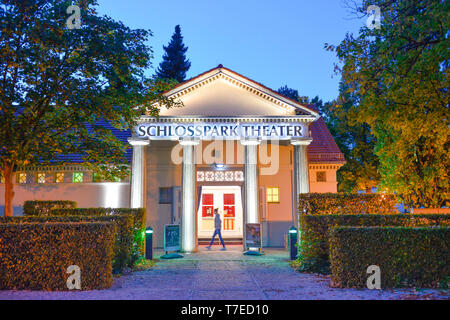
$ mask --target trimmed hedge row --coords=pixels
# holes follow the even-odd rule
[[[78,204],[74,201],[64,200],[50,201],[35,200],[31,201],[24,201],[23,212],[24,216],[44,216],[49,214],[51,210],[55,209],[70,208],[76,208]]]
[[[0,289],[64,290],[68,290],[67,279],[71,276],[67,272],[67,268],[72,265],[78,265],[81,270],[81,289],[85,290],[109,288],[112,284],[112,262],[114,239],[116,232],[116,226],[109,222],[92,222],[88,223],[40,223],[0,224]]]
[[[436,215],[426,214],[422,215],[400,214],[386,215],[364,214],[358,215],[300,215],[301,240],[300,269],[301,271],[322,273],[326,274],[330,273],[329,246],[329,233],[333,227],[346,226],[395,226],[410,227],[443,226],[450,226],[450,215]]]
[[[337,227],[332,230],[330,236],[330,250],[332,275],[331,280],[332,286],[344,288],[350,287],[367,288],[367,268],[372,265],[380,266],[382,288],[405,287],[413,286],[421,288],[428,287],[448,288],[448,283],[450,275],[450,227],[407,228],[399,227]]]
[[[75,208],[71,209],[57,209],[51,211],[50,215],[55,216],[70,216],[74,215],[81,216],[103,216],[126,215],[132,215],[133,225],[132,230],[133,234],[132,247],[129,262],[126,264],[131,267],[135,265],[138,260],[145,255],[145,234],[144,234],[146,225],[145,216],[145,209],[141,208]]]
[[[396,204],[396,196],[392,194],[354,194],[332,193],[308,193],[308,194],[299,194],[299,210],[300,214],[361,214],[365,213],[376,214],[393,214],[397,213]]]
[[[0,217],[0,223],[51,223],[59,223],[102,222],[112,222],[117,226],[113,251],[113,258],[112,262],[113,272],[118,273],[122,272],[125,267],[133,267],[136,261],[133,260],[134,240],[133,218],[131,215],[121,214],[122,215],[102,216],[90,216],[86,215],[70,216],[37,216],[15,217]]]

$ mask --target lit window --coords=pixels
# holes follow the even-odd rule
[[[56,183],[63,183],[64,181],[64,173],[56,173],[55,180]]]
[[[216,172],[215,173],[215,181],[224,181],[224,172],[218,171]]]
[[[200,171],[198,171],[197,174],[197,181],[201,182],[205,180],[205,177],[204,172]]]
[[[38,173],[37,176],[37,183],[42,184],[46,182],[45,179],[45,173]]]
[[[104,182],[121,182],[121,178],[116,176],[111,177],[107,179],[106,179],[104,175],[100,174],[102,173],[93,172],[92,179],[92,181],[97,183]]]
[[[225,181],[233,181],[234,179],[234,175],[233,171],[226,171],[225,174]]]
[[[324,171],[320,171],[316,173],[316,181],[319,182],[326,182],[326,172]]]
[[[213,171],[208,171],[206,172],[205,173],[205,181],[214,181],[214,176],[215,176]]]
[[[75,172],[74,171],[73,176],[72,182],[75,183],[82,183],[83,181],[83,173],[79,172]]]
[[[270,203],[279,203],[280,201],[279,194],[280,196],[280,188],[278,187],[268,187],[267,190],[267,202]]]
[[[94,172],[92,176],[93,182],[103,182],[102,176],[98,173]]]
[[[243,171],[235,171],[235,180],[238,181],[244,181],[244,176]]]
[[[25,184],[27,181],[27,177],[26,173],[19,173],[18,176],[18,183],[23,184]]]

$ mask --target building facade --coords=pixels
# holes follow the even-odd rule
[[[132,132],[120,133],[120,137],[131,145],[130,157],[131,177],[125,181],[106,182],[98,181],[80,165],[75,164],[61,167],[25,168],[16,173],[17,185],[14,205],[19,208],[25,200],[76,200],[80,207],[146,207],[147,224],[154,228],[154,242],[156,247],[163,247],[163,230],[165,224],[181,224],[183,251],[196,251],[200,242],[210,237],[214,229],[213,215],[214,209],[218,209],[222,219],[222,231],[225,241],[239,241],[243,239],[245,223],[262,223],[263,246],[283,246],[289,226],[296,225],[296,194],[312,192],[337,192],[336,171],[346,162],[323,121],[314,108],[289,99],[266,87],[231,70],[220,66],[180,84],[165,94],[183,102],[183,107],[169,109],[162,107],[158,118],[143,115]]]

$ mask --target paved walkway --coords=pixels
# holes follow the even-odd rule
[[[100,291],[56,292],[26,291],[0,291],[0,300],[5,299],[168,299],[172,300],[183,299],[255,300],[274,299],[278,300],[299,299],[428,299],[449,299],[449,293],[436,290],[426,290],[418,292],[414,290],[379,290],[334,289],[329,287],[327,277],[311,274],[298,273],[290,267],[286,251],[270,249],[265,249],[265,256],[244,256],[240,246],[232,247],[227,251],[221,252],[217,246],[210,251],[201,246],[199,253],[188,255],[181,259],[159,261],[154,269],[136,272],[116,278],[112,288]],[[162,252],[157,252],[156,257],[160,256]]]

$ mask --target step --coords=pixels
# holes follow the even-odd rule
[[[229,239],[224,238],[223,241],[224,239],[225,244],[243,244],[243,239],[241,238],[227,238]],[[201,245],[207,245],[210,243],[211,239],[212,238],[199,238],[198,240],[198,244]],[[216,245],[220,244],[220,240],[216,237],[215,241],[212,243]]]

